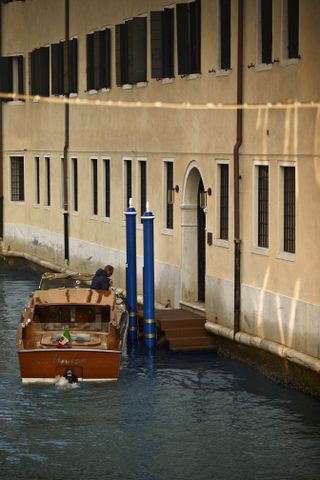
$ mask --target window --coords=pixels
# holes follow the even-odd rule
[[[41,47],[31,52],[31,95],[49,96],[49,47]]]
[[[258,173],[258,189],[257,202],[258,200],[257,211],[258,216],[257,221],[257,246],[264,248],[269,248],[269,167],[266,165],[257,165]]]
[[[77,70],[78,58],[78,42],[77,37],[68,41],[68,44],[66,41],[54,44],[51,45],[51,91],[52,95],[63,95],[76,94],[78,91],[78,74]]]
[[[11,201],[25,201],[24,178],[24,158],[19,156],[10,157],[11,184]]]
[[[39,157],[35,157],[34,159],[35,175],[35,204],[38,205],[40,204],[40,161]]]
[[[299,51],[299,0],[283,0],[283,55],[282,55],[284,59],[296,59],[300,58]]]
[[[98,163],[97,159],[93,158],[95,159],[91,159],[91,168],[92,188],[92,214],[94,215],[98,215]]]
[[[132,161],[128,159],[124,159],[124,184],[125,186],[124,191],[124,195],[125,209],[127,209],[129,205],[129,199],[132,198]]]
[[[0,92],[7,93],[13,93],[24,94],[24,82],[23,59],[23,55],[17,56],[0,57]]]
[[[145,160],[139,160],[138,164],[139,166],[139,183],[140,205],[140,217],[144,214],[146,210],[147,194],[147,179],[146,174],[147,168],[147,164]]]
[[[72,158],[72,176],[73,196],[73,211],[76,212],[78,211],[78,162],[77,158]]]
[[[147,28],[146,17],[136,17],[121,24],[116,25],[116,82],[118,86],[138,83],[147,81],[147,57],[146,53],[147,37]]]
[[[166,228],[169,229],[173,229],[173,201],[171,200],[172,196],[173,188],[173,162],[169,161],[165,161],[165,184],[166,188],[165,192],[166,204],[166,215],[165,220]]]
[[[198,73],[201,73],[201,5],[200,0],[195,0],[194,2],[188,3],[180,3],[176,5],[177,23],[177,37],[178,59],[178,71],[179,75],[186,75]]]
[[[94,32],[87,35],[87,90],[99,90],[103,88],[110,89],[111,87],[111,28],[106,28],[106,29]]]
[[[273,33],[272,28],[272,0],[259,0],[259,30],[258,28],[259,36],[259,63],[266,64],[272,64],[272,37]]]
[[[164,11],[151,11],[151,48],[152,78],[160,79],[167,78],[174,78],[174,8],[165,8]]]
[[[229,164],[219,164],[220,178],[220,196],[219,200],[220,204],[219,221],[220,228],[219,229],[219,238],[223,240],[228,240],[228,236],[229,230],[228,228],[229,224]]]
[[[283,203],[283,233],[284,231],[283,240],[283,251],[291,253],[295,253],[295,167],[283,167]]]
[[[66,199],[65,182],[65,173],[64,162],[64,158],[61,158],[61,208],[64,209],[66,203]]]
[[[45,204],[46,206],[50,206],[51,204],[51,187],[50,168],[50,159],[49,157],[45,157],[45,177],[46,187]]]
[[[221,70],[229,70],[231,65],[230,61],[231,53],[231,48],[230,44],[231,38],[231,4],[230,0],[220,0],[219,5],[219,42],[219,65]]]
[[[104,216],[108,218],[110,217],[110,206],[111,192],[110,185],[111,187],[110,178],[110,159],[104,159],[103,161],[104,177]]]

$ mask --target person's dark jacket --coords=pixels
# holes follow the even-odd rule
[[[100,268],[96,271],[95,275],[92,280],[91,285],[91,289],[98,290],[108,290],[110,286],[110,279],[107,275],[106,271]]]

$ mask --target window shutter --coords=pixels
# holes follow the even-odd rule
[[[24,92],[24,58],[22,55],[18,55],[20,56],[17,56],[18,68],[18,92],[19,94],[23,94]]]
[[[59,95],[61,92],[59,88],[59,44],[52,44],[51,47],[51,93],[54,95]]]
[[[119,24],[115,25],[116,43],[116,82],[117,86],[121,86],[122,85],[121,78],[121,26],[122,25]]]
[[[101,87],[100,82],[100,31],[95,31],[93,35],[93,67],[94,89],[98,91]]]
[[[106,30],[101,30],[103,31],[99,31],[99,71],[100,75],[99,76],[99,80],[100,88],[106,88],[106,65],[107,61],[106,48]]]
[[[163,78],[174,78],[174,8],[165,8],[163,14],[162,32],[163,52]]]
[[[201,5],[200,0],[196,0],[189,4],[190,38],[190,63],[191,69],[190,73],[201,73]]]
[[[128,49],[128,21],[123,24],[116,25],[116,82],[118,86],[121,86],[128,83],[129,56]]]
[[[299,0],[291,0],[287,2],[288,14],[288,58],[299,58]]]
[[[93,64],[93,55],[94,57],[93,48],[93,34],[88,34],[86,38],[86,42],[87,70],[87,89],[88,91],[93,89],[94,87],[94,77],[93,73],[94,69]]]
[[[44,96],[49,96],[49,47],[41,47],[38,51],[38,56],[37,60],[38,64],[37,70],[39,75],[39,95]]]
[[[132,24],[133,31],[132,42],[132,54],[133,70],[132,83],[145,82],[147,81],[146,64],[146,43],[147,39],[146,34],[147,33],[146,26],[147,17],[138,17],[133,19]]]
[[[262,55],[261,62],[267,64],[272,64],[272,0],[261,0],[261,36],[262,42],[261,46],[262,50]]]
[[[13,92],[13,76],[12,57],[0,57],[0,92],[6,93],[10,93]],[[6,99],[1,99],[4,100]]]
[[[30,53],[31,74],[31,94],[34,95],[36,94],[36,54],[36,50]]]
[[[189,4],[184,3],[180,3],[176,5],[177,23],[177,37],[178,59],[178,75],[185,75],[191,73],[190,62],[190,39],[189,16]]]
[[[221,53],[220,68],[226,70],[230,69],[230,37],[231,33],[230,28],[230,14],[231,16],[230,7],[230,0],[220,0],[220,21],[221,35],[220,39],[221,45]]]
[[[19,162],[18,164],[19,178],[19,187],[18,185],[19,191],[19,201],[24,201],[25,197],[24,190],[24,162],[23,158],[18,158]]]
[[[105,51],[104,55],[105,61],[105,68],[103,74],[102,83],[102,87],[109,88],[111,88],[111,30],[112,29],[108,28],[105,31]]]
[[[77,65],[78,67],[78,42],[77,38],[75,38],[69,41],[69,56],[68,60],[69,74],[69,93],[77,93],[78,91],[78,70]]]
[[[162,40],[162,22],[163,12],[157,11],[151,11],[151,71],[151,77],[158,79],[164,78],[162,61],[163,57]]]
[[[69,90],[69,45],[70,45],[67,41],[63,41],[65,42],[62,42],[63,48],[63,94],[65,95],[69,95],[70,91]]]

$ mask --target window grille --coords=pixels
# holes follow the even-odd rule
[[[24,201],[24,157],[11,157],[11,201]]]
[[[268,166],[258,166],[258,247],[268,248],[269,244],[269,170]]]
[[[111,160],[108,159],[104,160],[105,185],[105,217],[110,217],[110,193],[111,195],[110,186],[110,161]]]
[[[92,164],[92,211],[93,215],[97,215],[98,213],[98,170],[97,159],[93,159],[91,160]]]
[[[284,167],[284,252],[295,253],[295,167]]]
[[[141,216],[145,213],[146,209],[147,194],[146,173],[146,163],[145,161],[141,161],[139,162],[140,166],[140,212]]]
[[[46,173],[46,205],[49,206],[51,205],[51,190],[50,165],[50,159],[49,157],[45,157]]]
[[[126,203],[126,209],[129,205],[129,199],[132,198],[132,164],[131,160],[125,160],[126,178],[126,199],[125,197]]]
[[[72,160],[73,170],[73,208],[76,213],[78,210],[78,162],[77,158],[73,158]]]
[[[35,202],[38,206],[40,203],[40,161],[39,157],[35,157]]]
[[[168,192],[173,190],[173,162],[166,162],[166,199],[167,197],[166,204],[166,228],[169,229],[173,229],[173,204],[169,201],[168,196]]]

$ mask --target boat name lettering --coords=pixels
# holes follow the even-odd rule
[[[60,365],[66,366],[71,365],[84,365],[87,363],[86,359],[73,359],[67,360],[69,359],[63,359],[58,355],[56,355],[53,360],[55,364]]]

